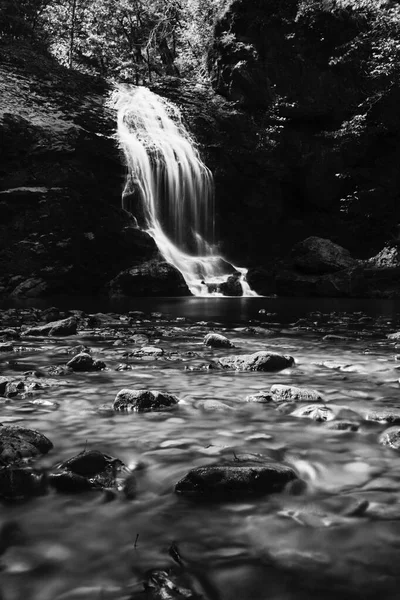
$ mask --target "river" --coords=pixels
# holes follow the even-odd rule
[[[0,404],[0,421],[37,429],[51,439],[55,449],[35,463],[45,469],[86,449],[97,449],[123,460],[137,475],[137,495],[132,501],[118,496],[108,503],[96,492],[72,495],[50,494],[24,502],[2,504],[0,514],[0,527],[13,522],[22,538],[0,555],[2,600],[133,599],[148,569],[174,567],[167,549],[175,542],[205,600],[286,600],[331,599],[400,598],[400,584],[400,462],[398,452],[378,443],[379,436],[388,425],[364,419],[370,410],[399,407],[399,366],[396,343],[386,337],[400,328],[400,305],[393,301],[320,299],[228,298],[133,299],[117,302],[58,298],[58,307],[107,313],[102,325],[86,326],[75,336],[64,338],[20,338],[13,351],[0,353],[0,375],[13,375],[68,362],[72,346],[85,345],[108,366],[101,372],[73,373],[59,378],[59,385],[40,392],[34,397],[50,403],[33,404],[28,400],[13,400]],[[287,492],[259,498],[200,504],[175,495],[174,486],[192,467],[230,460],[242,453],[264,454],[292,465],[307,484],[307,490],[297,495]],[[343,416],[361,423],[358,431],[329,430],[326,423],[296,417],[267,404],[245,402],[247,396],[269,388],[276,383],[318,389],[326,406],[339,407]],[[100,405],[111,403],[121,388],[165,390],[180,398],[179,406],[168,412],[115,414],[98,410]],[[204,366],[226,354],[247,354],[265,349],[294,356],[295,365],[276,373],[222,371]],[[233,350],[206,348],[202,339],[210,331],[222,333],[237,346]],[[125,352],[142,345],[156,346],[165,352],[160,358],[127,358]],[[21,313],[4,305],[1,324],[7,327]],[[225,405],[209,411],[204,400],[217,400]],[[352,508],[368,501],[368,509],[358,512]],[[115,370],[124,362],[130,369]]]

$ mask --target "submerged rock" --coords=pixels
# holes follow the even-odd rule
[[[205,336],[203,343],[205,346],[219,348],[234,347],[234,345],[229,339],[224,336],[220,334],[214,333],[210,333]]]
[[[85,352],[81,352],[76,355],[68,362],[66,366],[74,371],[91,371],[104,369],[107,365],[102,361],[96,360],[95,361],[91,355]]]
[[[392,427],[387,429],[380,435],[379,439],[379,443],[383,445],[388,446],[399,451],[400,447],[400,427]]]
[[[271,386],[270,392],[275,402],[299,401],[299,402],[306,401],[322,401],[322,396],[319,391],[309,388],[303,388],[294,386],[278,384],[275,384]]]
[[[293,416],[303,418],[308,418],[320,422],[325,421],[329,421],[335,419],[335,414],[333,410],[327,406],[323,405],[315,404],[310,404],[312,405],[302,406],[298,408],[291,413],[289,413]]]
[[[218,359],[220,365],[225,368],[229,368],[241,371],[278,371],[290,367],[295,363],[294,358],[288,355],[282,355],[266,351],[260,351],[253,354],[243,355],[236,355],[225,357]]]
[[[24,459],[47,453],[53,448],[52,442],[45,436],[38,431],[20,426],[10,426],[0,424],[0,466],[4,466],[18,462]]]
[[[146,412],[164,410],[172,407],[178,403],[179,399],[175,396],[166,392],[143,390],[138,390],[122,389],[117,395],[113,404],[113,409],[117,411],[125,411]]]
[[[191,497],[209,499],[230,499],[234,500],[236,496],[255,496],[282,491],[286,484],[298,478],[297,474],[291,467],[278,463],[271,462],[263,464],[213,465],[194,468],[182,479],[175,486],[176,493]]]
[[[340,419],[338,420],[331,421],[326,424],[326,428],[330,430],[345,431],[350,431],[354,432],[358,431],[360,427],[360,423],[355,421],[342,420]]]
[[[71,317],[64,319],[29,328],[23,332],[23,335],[28,336],[64,336],[75,335],[77,331],[77,327],[78,323],[76,317]]]
[[[383,423],[396,424],[400,424],[400,412],[395,410],[385,409],[381,409],[383,410],[378,410],[369,412],[365,415],[366,420],[375,421]]]

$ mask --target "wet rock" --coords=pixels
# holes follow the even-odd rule
[[[138,357],[151,357],[155,358],[160,357],[164,355],[164,352],[162,348],[160,348],[152,346],[145,346],[141,348],[130,353],[129,356]]]
[[[265,351],[260,351],[253,354],[245,355],[236,355],[225,357],[218,359],[218,363],[224,368],[228,368],[243,371],[278,371],[290,367],[295,363],[294,358],[288,355],[282,355]]]
[[[76,317],[69,317],[69,318],[51,322],[46,324],[32,327],[29,328],[23,332],[23,335],[28,336],[64,336],[75,335],[77,331],[77,327],[78,323]]]
[[[20,333],[15,329],[11,328],[0,329],[0,338],[13,339],[17,339],[20,337]]]
[[[144,583],[145,597],[141,594],[132,596],[132,600],[164,600],[199,600],[204,596],[190,590],[190,582],[188,582],[181,571],[178,575],[172,572],[171,569],[166,570],[154,569],[147,573],[146,579]]]
[[[349,251],[334,243],[330,240],[321,238],[315,236],[311,236],[295,245],[292,250],[293,262],[298,269],[309,274],[321,274],[330,273],[355,266],[356,262],[351,256]]]
[[[400,341],[400,332],[393,332],[395,333],[388,334],[387,337],[389,340],[394,341]]]
[[[296,401],[300,402],[307,401],[317,402],[318,401],[322,401],[322,396],[319,391],[309,388],[303,388],[294,386],[278,384],[271,385],[270,393],[272,394],[274,402],[279,402]]]
[[[248,465],[243,464],[233,465],[213,465],[194,468],[182,479],[175,485],[175,492],[190,497],[201,499],[234,499],[238,496],[255,496],[282,491],[288,483],[298,478],[297,474],[291,467],[278,463],[271,462],[260,465],[256,464]]]
[[[7,466],[0,468],[0,497],[6,500],[20,500],[44,494],[47,488],[46,478],[43,472],[37,471],[30,468],[22,468]]]
[[[205,336],[203,343],[205,346],[217,348],[221,348],[234,347],[234,345],[229,339],[224,336],[220,334],[214,333],[210,333]]]
[[[382,423],[395,424],[400,424],[400,411],[393,410],[387,409],[383,409],[381,410],[377,410],[368,412],[365,416],[366,420],[374,421]]]
[[[245,401],[248,402],[261,403],[265,404],[269,403],[274,402],[274,398],[270,392],[264,392],[260,391],[255,394],[253,394],[246,396]]]
[[[68,362],[66,366],[71,370],[80,372],[100,370],[106,368],[106,364],[102,361],[92,359],[94,358],[90,354],[82,352],[75,356]]]
[[[235,296],[235,297],[243,295],[243,290],[242,286],[240,282],[241,274],[239,273],[234,273],[227,278],[226,282],[221,283],[219,286],[219,291],[225,296]]]
[[[335,414],[333,410],[327,406],[323,405],[315,404],[305,406],[301,406],[291,413],[289,413],[293,416],[303,418],[308,418],[320,422],[325,421],[329,421],[335,419]]]
[[[53,446],[52,442],[46,437],[38,431],[19,426],[9,426],[0,424],[0,466],[4,466],[21,461],[23,459],[33,457],[42,454],[46,454]]]
[[[387,429],[380,435],[379,439],[379,443],[383,445],[388,446],[399,451],[400,447],[400,427],[392,427]]]
[[[49,482],[57,491],[77,493],[91,490],[92,489],[102,489],[116,486],[118,477],[120,471],[126,469],[124,463],[120,460],[96,450],[89,450],[81,453],[57,465],[57,470],[49,475]]]
[[[10,379],[6,377],[0,376],[0,396],[4,396],[6,392],[7,387],[11,380]]]
[[[226,412],[234,410],[233,408],[226,404],[217,400],[205,400],[197,403],[197,408],[199,408],[206,412]]]
[[[168,263],[156,259],[132,267],[120,273],[109,283],[110,295],[143,296],[147,297],[156,296],[192,296],[181,273],[175,267]]]
[[[80,493],[98,489],[102,489],[101,485],[96,482],[69,471],[62,471],[64,472],[49,473],[48,480],[49,484],[57,491],[61,493]]]
[[[164,410],[174,406],[180,401],[177,397],[171,394],[165,392],[144,390],[138,390],[122,389],[117,395],[113,404],[113,409],[117,411],[125,411],[146,412]]]
[[[12,343],[6,342],[0,342],[0,352],[12,352],[14,349],[14,347]]]
[[[64,365],[52,365],[48,367],[47,366],[46,370],[49,375],[56,376],[64,376],[72,373],[71,369],[68,366]]]
[[[340,420],[341,419],[337,420],[331,421],[326,424],[326,428],[330,430],[345,431],[350,431],[355,432],[359,430],[360,424],[359,422],[354,421]]]

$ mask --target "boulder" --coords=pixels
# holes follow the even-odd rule
[[[219,285],[219,291],[225,296],[243,296],[243,289],[240,281],[241,277],[241,273],[236,273],[229,276],[227,280]]]
[[[290,414],[295,417],[308,418],[318,422],[329,421],[335,419],[335,414],[333,410],[329,407],[324,405],[314,404],[305,406],[301,406],[297,408],[292,412]]]
[[[366,420],[374,421],[382,423],[395,424],[400,424],[400,411],[393,409],[394,410],[388,409],[382,409],[380,410],[376,410],[368,412],[365,416]]]
[[[381,434],[379,438],[379,443],[383,445],[388,446],[399,451],[400,447],[400,427],[390,427]]]
[[[322,401],[322,397],[320,393],[316,390],[309,388],[304,388],[288,385],[276,384],[271,386],[270,392],[274,401],[277,402],[285,402],[289,401],[304,402],[311,402]]]
[[[175,485],[175,492],[182,495],[199,499],[221,499],[232,500],[241,496],[257,496],[282,491],[288,483],[298,478],[297,473],[290,467],[279,463],[271,462],[262,464],[256,463],[249,465],[244,464],[232,465],[212,465],[194,468]]]
[[[180,400],[175,396],[166,392],[143,390],[137,390],[123,389],[118,392],[113,404],[113,409],[116,411],[124,411],[145,412],[165,410],[171,408],[177,404]]]
[[[37,298],[42,297],[49,293],[49,287],[48,283],[41,278],[29,278],[17,285],[10,294],[11,297],[22,298]]]
[[[77,331],[78,320],[74,317],[68,317],[68,318],[28,328],[23,333],[23,335],[28,336],[64,336],[75,335]]]
[[[204,345],[210,347],[219,348],[234,347],[234,345],[229,339],[222,335],[215,333],[210,333],[205,336],[203,343]]]
[[[351,256],[349,251],[334,243],[330,240],[321,238],[315,236],[311,236],[300,242],[295,245],[292,250],[292,256],[294,264],[301,271],[308,274],[323,274],[330,273],[355,266],[356,262]]]
[[[172,265],[166,262],[159,261],[155,259],[132,267],[119,273],[109,284],[109,292],[111,296],[143,296],[147,297],[154,296],[190,296],[191,294],[181,273]]]
[[[19,426],[10,426],[0,424],[0,466],[5,466],[22,461],[24,459],[48,453],[53,446],[52,442],[45,436],[38,431]]]
[[[282,355],[266,351],[260,351],[253,354],[245,355],[236,355],[219,358],[218,362],[223,368],[234,369],[240,371],[278,371],[290,367],[295,363],[294,358],[288,355]]]
[[[81,352],[76,355],[68,362],[66,366],[74,371],[81,371],[83,372],[88,371],[92,371],[104,369],[107,365],[102,361],[96,360],[95,361],[91,355],[85,352]]]

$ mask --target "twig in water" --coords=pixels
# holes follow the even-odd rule
[[[136,537],[134,544],[134,548],[138,547],[137,546],[139,536],[139,532],[138,534],[137,532]]]

